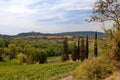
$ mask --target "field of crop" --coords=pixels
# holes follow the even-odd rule
[[[11,64],[13,65],[2,63],[0,63],[0,80],[55,80],[65,76],[70,75],[73,70],[81,63],[79,62],[67,62],[63,63],[54,63],[42,64],[26,65],[15,65]]]

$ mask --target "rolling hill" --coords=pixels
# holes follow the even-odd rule
[[[94,38],[94,36],[95,32],[91,31],[77,31],[75,32],[66,32],[58,33],[50,34],[52,33],[47,33],[33,32],[20,33],[18,34],[13,36],[9,35],[1,35],[0,38],[7,39],[14,39],[16,37],[22,37],[35,36],[33,37],[38,36],[84,36],[88,35],[89,37]],[[100,38],[104,37],[104,33],[100,32],[98,32],[98,38]]]

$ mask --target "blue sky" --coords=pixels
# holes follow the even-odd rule
[[[91,23],[85,22],[85,19],[88,19],[92,12],[92,7],[94,4],[96,0],[0,0],[0,33],[3,34],[7,34],[12,35],[17,34],[21,32],[26,32],[35,31],[45,33],[56,33],[60,32],[77,31],[94,31],[99,30],[97,31],[102,31],[102,30],[97,23]]]

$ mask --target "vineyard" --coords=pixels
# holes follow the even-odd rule
[[[31,65],[33,64],[29,65],[16,65],[10,64],[0,63],[0,80],[55,80],[71,74],[71,72],[81,63],[79,62],[68,62],[64,63],[55,63],[41,64],[37,64]]]

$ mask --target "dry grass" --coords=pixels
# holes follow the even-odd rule
[[[114,73],[109,77],[104,80],[120,80],[120,71]]]

